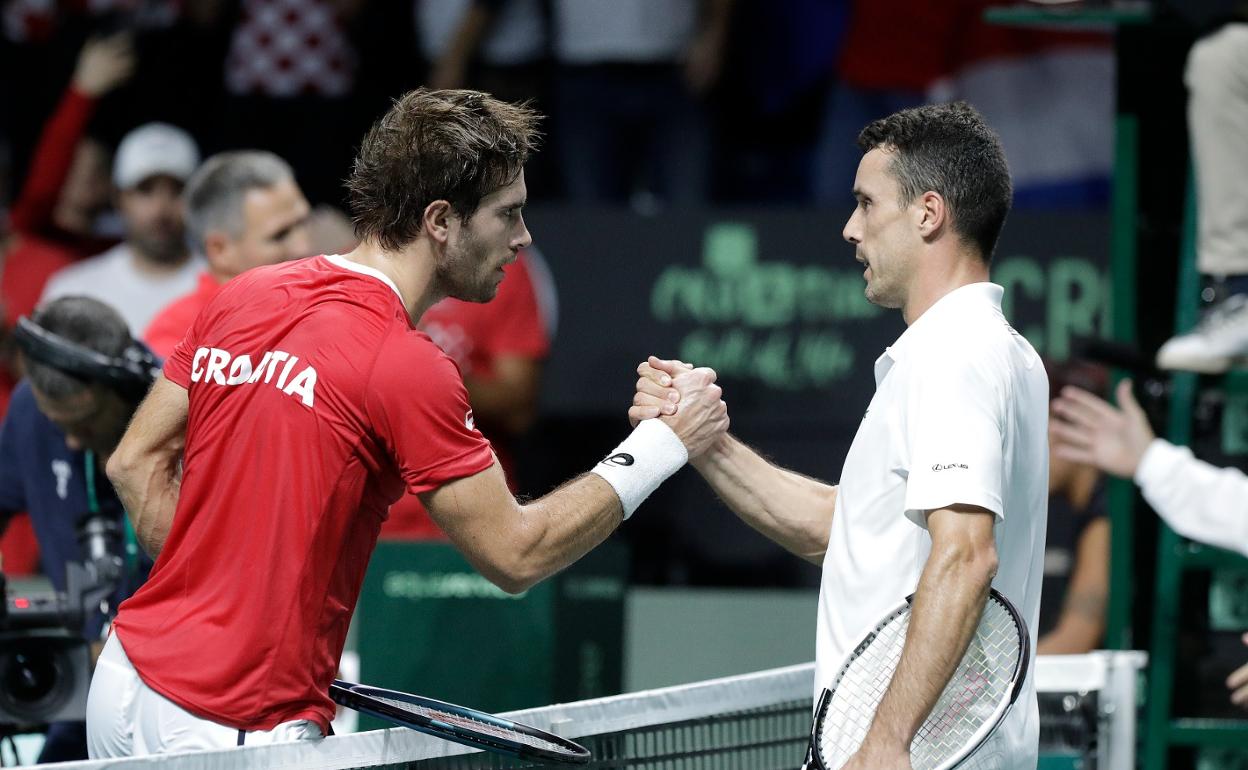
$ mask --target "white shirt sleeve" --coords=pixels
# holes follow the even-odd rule
[[[1175,446],[1161,439],[1155,439],[1146,451],[1135,474],[1135,481],[1139,486],[1146,501],[1173,530],[1187,538],[1211,545],[1236,551],[1248,557],[1248,476],[1236,468],[1220,468],[1195,458],[1188,448]]]
[[[1003,464],[1005,383],[984,360],[963,351],[930,363],[913,377],[906,405],[905,436],[909,460],[906,479],[905,516],[926,529],[926,512],[958,504],[979,506],[993,512],[999,521],[1003,515]]]

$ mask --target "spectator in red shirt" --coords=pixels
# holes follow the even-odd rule
[[[146,343],[162,358],[169,356],[188,331],[193,321],[227,281],[250,269],[310,255],[308,227],[310,207],[297,184],[291,167],[283,160],[270,152],[246,150],[221,153],[206,160],[190,179],[183,194],[188,235],[194,249],[206,259],[209,269],[200,276],[196,289],[172,302],[156,315],[144,334]]]
[[[88,744],[96,758],[317,738],[326,732],[334,706],[328,695],[367,564],[387,509],[405,490],[418,494],[439,526],[482,574],[508,592],[519,592],[570,564],[606,538],[664,480],[727,431],[726,409],[709,368],[680,372],[671,382],[682,394],[677,414],[644,422],[594,470],[523,506],[510,494],[500,467],[476,426],[457,368],[414,324],[428,308],[444,297],[485,303],[495,296],[507,265],[532,241],[521,213],[527,199],[522,167],[536,141],[536,113],[477,92],[419,90],[400,99],[364,139],[349,184],[360,245],[353,252],[254,269],[223,287],[172,354],[107,467],[143,546],[158,558],[148,583],[122,605],[95,672],[88,701]]]
[[[87,126],[100,100],[128,80],[134,69],[135,55],[129,34],[121,33],[111,37],[88,40],[80,53],[72,79],[55,111],[46,123],[34,153],[25,182],[11,212],[11,226],[16,231],[46,239],[66,249],[76,257],[86,257],[100,252],[116,244],[121,235],[120,222],[109,226],[104,220],[111,206],[110,154],[100,142],[86,135]]]

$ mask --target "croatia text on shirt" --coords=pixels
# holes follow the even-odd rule
[[[271,383],[285,394],[299,397],[305,406],[313,407],[317,373],[314,367],[306,364],[291,378],[300,358],[285,351],[265,351],[258,364],[254,368],[249,354],[234,356],[228,351],[217,348],[199,347],[194,354],[191,370],[191,381],[230,386],[259,383],[263,377],[263,383]],[[274,375],[281,363],[285,361],[274,383]]]

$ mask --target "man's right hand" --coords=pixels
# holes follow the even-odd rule
[[[716,374],[712,369],[704,367],[694,368],[689,364],[676,360],[663,360],[652,356],[638,367],[639,378],[633,406],[629,411],[630,421],[634,426],[644,419],[659,418],[668,424],[686,446],[690,460],[695,459],[717,443],[728,430],[729,422],[726,405],[722,399],[722,390],[715,384]]]
[[[1145,452],[1155,437],[1145,413],[1132,394],[1130,380],[1123,380],[1117,387],[1118,409],[1089,392],[1068,385],[1053,403],[1053,409],[1058,418],[1053,425],[1053,432],[1059,440],[1055,451],[1058,456],[1079,463],[1090,465],[1117,476],[1127,478],[1133,477]]]
[[[628,410],[631,425],[635,427],[641,420],[676,414],[681,394],[673,385],[673,378],[680,374],[695,369],[692,365],[675,359],[666,360],[651,356],[637,367],[638,379],[632,407]]]

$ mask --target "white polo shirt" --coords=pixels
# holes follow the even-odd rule
[[[876,391],[845,460],[823,570],[817,629],[816,696],[829,682],[852,648],[883,612],[915,590],[932,545],[923,513],[954,504],[977,505],[997,513],[995,538],[1000,567],[992,585],[1015,604],[1029,625],[1034,663],[1047,513],[1048,453],[1047,447],[1048,383],[1039,355],[1008,323],[1001,312],[1002,287],[978,282],[948,293],[916,320],[875,363]],[[1002,757],[1002,768],[1036,767],[1039,717],[1030,674],[1013,709],[985,751]]]

